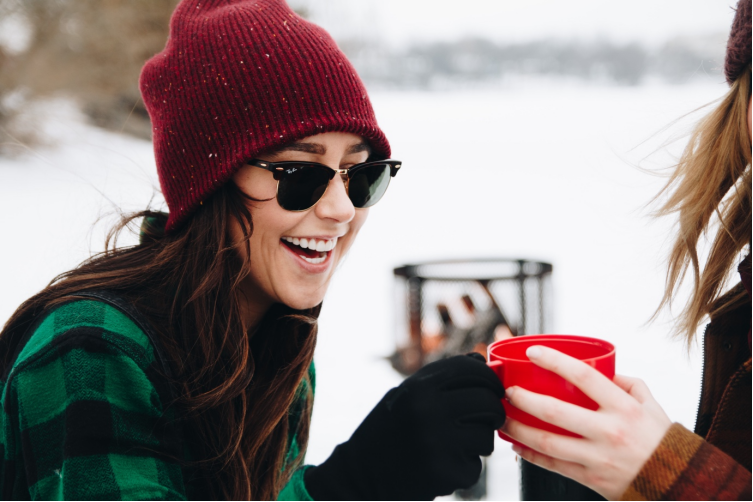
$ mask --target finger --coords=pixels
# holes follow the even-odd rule
[[[504,421],[505,415],[504,407],[500,398],[493,392],[486,388],[475,387],[468,389],[456,390],[445,393],[446,403],[452,417],[456,422],[462,425],[469,424],[482,424],[493,430],[499,428]]]
[[[643,403],[647,401],[652,401],[653,397],[647,385],[642,380],[621,375],[615,375],[613,382],[628,394],[635,398],[638,402]]]
[[[479,478],[482,468],[482,461],[478,455],[462,455],[458,458],[454,453],[452,457],[440,456],[431,458],[427,464],[421,466],[417,466],[418,473],[417,475],[418,479],[433,479],[432,488],[435,494],[444,495],[449,495],[459,488],[464,488],[473,485]],[[445,469],[448,464],[454,465],[453,469]],[[435,476],[441,471],[442,476]],[[415,478],[410,477],[411,481],[415,481]]]
[[[484,456],[489,456],[494,450],[494,441],[495,433],[493,429],[477,425],[472,427],[464,427],[458,435],[458,442],[457,446],[467,455]]]
[[[597,413],[582,407],[568,403],[553,397],[532,392],[519,387],[509,387],[507,391],[507,399],[515,407],[543,421],[585,437],[590,437],[599,424]]]
[[[668,421],[669,419],[664,410],[653,396],[648,387],[641,379],[627,377],[620,375],[615,375],[615,383],[619,386],[635,399],[640,407],[658,419]],[[623,411],[635,413],[636,409],[627,403]]]
[[[618,405],[627,397],[624,391],[596,369],[581,361],[556,350],[542,346],[532,346],[527,349],[526,354],[533,363],[545,369],[552,371],[577,387],[598,404],[602,406],[614,407]]]
[[[547,456],[566,461],[587,465],[589,460],[597,457],[592,452],[592,448],[588,439],[568,437],[531,427],[508,417],[501,431],[507,435],[530,448]]]
[[[483,467],[483,464],[479,456],[475,455],[471,455],[465,457],[461,467],[454,473],[457,481],[453,490],[458,488],[467,489],[478,481]],[[446,494],[448,495],[452,492]]]
[[[452,362],[452,369],[446,372],[446,377],[445,382],[441,385],[442,390],[451,390],[468,388],[473,387],[483,387],[491,390],[501,399],[504,395],[504,389],[496,373],[484,363],[473,357],[463,356],[456,356],[447,360]]]
[[[582,484],[586,476],[586,469],[583,465],[558,459],[548,456],[524,446],[513,445],[513,449],[517,455],[529,462],[551,471],[556,472],[579,482]]]

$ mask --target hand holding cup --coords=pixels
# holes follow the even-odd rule
[[[592,410],[542,393],[533,392],[520,385],[507,385],[505,381],[507,403],[512,407],[541,421],[569,432],[571,434],[560,434],[525,424],[508,413],[508,418],[501,432],[515,442],[513,449],[523,458],[533,463],[571,478],[589,487],[609,499],[619,498],[661,441],[672,423],[641,380],[617,375],[611,379],[587,363],[543,345],[534,345],[526,348],[526,355],[536,366],[558,375],[580,391],[598,406]]]

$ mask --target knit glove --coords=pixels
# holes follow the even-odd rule
[[[306,488],[314,500],[430,500],[470,486],[479,478],[482,466],[479,456],[491,455],[494,443],[494,431],[504,425],[505,413],[501,401],[505,392],[496,375],[483,361],[483,356],[476,354],[454,357],[429,364],[388,392],[346,442],[337,446],[331,456],[321,465],[307,468],[304,478]]]

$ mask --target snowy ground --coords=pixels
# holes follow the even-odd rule
[[[560,83],[517,83],[495,90],[430,93],[375,93],[372,97],[380,122],[392,143],[394,156],[406,164],[382,202],[371,210],[370,219],[331,286],[321,318],[317,355],[318,387],[308,462],[322,462],[336,444],[345,440],[385,392],[401,380],[383,358],[394,349],[393,266],[431,259],[498,256],[540,259],[554,263],[555,331],[607,338],[618,346],[618,372],[643,378],[672,418],[692,428],[701,379],[698,348],[687,355],[681,343],[669,340],[666,321],[645,325],[662,294],[663,266],[672,222],[651,220],[645,206],[664,181],[641,171],[634,164],[653,168],[671,163],[666,152],[642,159],[671,135],[657,130],[724,93],[727,85],[704,83],[683,86],[599,87]],[[15,160],[0,159],[0,219],[4,236],[0,256],[0,322],[4,322],[21,301],[43,287],[54,275],[72,267],[102,246],[104,228],[113,220],[106,217],[116,206],[128,211],[143,208],[155,194],[156,182],[151,144],[86,126],[68,106],[57,104],[45,111],[42,123],[56,144],[39,148]],[[514,499],[518,496],[516,463],[508,445],[500,440],[490,462],[490,499]],[[686,133],[691,121],[685,118],[670,129],[672,135]],[[669,148],[676,153],[681,141]]]

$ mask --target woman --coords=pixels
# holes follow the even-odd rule
[[[352,435],[320,466],[302,466],[310,423],[315,375],[312,359],[317,336],[316,321],[332,274],[401,164],[389,159],[390,146],[379,128],[362,82],[326,32],[294,14],[282,0],[183,0],[172,15],[169,43],[143,69],[139,85],[151,117],[159,177],[170,215],[147,211],[126,218],[112,235],[142,220],[140,245],[112,249],[63,274],[18,309],[0,334],[4,410],[0,415],[3,459],[0,486],[5,499],[429,499],[472,484],[481,472],[480,456],[492,453],[493,431],[503,423],[502,388],[493,373],[475,357],[459,356],[426,367],[387,394]]]
[[[704,374],[695,434],[670,421],[642,381],[617,375],[612,383],[587,365],[545,347],[533,347],[527,352],[532,361],[565,377],[601,405],[597,411],[587,410],[515,387],[507,389],[507,398],[513,405],[544,420],[584,436],[580,439],[552,435],[509,419],[502,430],[528,447],[514,449],[524,459],[583,483],[609,499],[680,500],[751,499],[751,135],[751,0],[740,0],[729,41],[725,69],[731,89],[718,107],[700,123],[666,189],[673,191],[662,213],[679,212],[679,233],[669,261],[668,281],[663,305],[670,303],[687,265],[692,264],[696,286],[678,325],[690,344],[704,315],[711,318],[704,335]],[[707,262],[700,273],[696,246],[702,234],[713,229],[710,223],[715,214],[721,219]],[[737,271],[742,282],[724,293],[725,278]],[[747,254],[739,265],[740,256]]]

